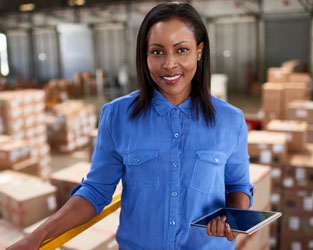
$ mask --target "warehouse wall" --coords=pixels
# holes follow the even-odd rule
[[[90,72],[94,70],[94,64],[93,66],[94,58],[93,49],[92,32],[87,25],[79,24],[63,24],[58,26],[58,31],[60,34],[60,43],[61,57],[63,69],[63,77],[68,79],[72,79],[73,73],[82,71],[83,72]]]
[[[56,29],[53,27],[46,27],[42,28],[34,28],[32,35],[32,39],[34,48],[33,49],[33,56],[36,70],[35,74],[38,81],[48,81],[54,78],[59,78],[61,74],[60,70],[58,37]]]
[[[222,73],[228,75],[229,79],[228,83],[231,90],[241,90],[246,88],[248,83],[248,74],[252,73],[256,74],[256,21],[252,18],[241,18],[236,20],[230,19],[215,20],[215,33],[216,31],[215,39],[216,49],[215,47],[216,63],[215,73]]]
[[[8,45],[8,51],[10,70],[11,74],[17,77],[21,76],[25,79],[31,78],[32,74],[32,60],[29,35],[27,30],[7,30],[6,33]]]
[[[266,68],[271,67],[278,66],[284,61],[292,59],[299,59],[307,68],[310,60],[310,30],[311,22],[309,17],[296,17],[270,17],[266,18],[265,23],[265,48]]]

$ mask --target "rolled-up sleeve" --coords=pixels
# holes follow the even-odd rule
[[[249,208],[253,203],[253,191],[254,187],[250,184],[249,163],[247,136],[248,133],[246,123],[243,115],[241,111],[241,121],[240,130],[236,145],[232,153],[228,159],[226,163],[225,173],[226,195],[227,195],[233,192],[242,192],[246,194],[250,197],[250,203]]]
[[[111,129],[112,127],[112,117],[111,104],[104,105],[102,110],[98,128],[98,134],[92,158],[91,168],[87,175],[87,179],[83,179],[80,185],[79,185],[72,190],[71,196],[76,195],[86,199],[95,207],[97,216],[102,210],[102,209],[112,201],[112,196],[119,181],[123,174],[124,170],[121,156],[116,151]]]

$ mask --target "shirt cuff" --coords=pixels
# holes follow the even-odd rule
[[[234,192],[242,192],[248,195],[250,199],[249,209],[252,205],[254,200],[254,186],[250,185],[234,185],[232,186],[227,186],[226,189],[226,196],[231,193]]]
[[[112,197],[108,199],[103,200],[102,196],[99,196],[98,192],[93,186],[88,183],[83,179],[81,184],[75,187],[71,192],[71,197],[74,196],[79,196],[85,199],[91,203],[94,207],[96,211],[96,215],[98,215],[103,209],[106,205],[110,204]]]

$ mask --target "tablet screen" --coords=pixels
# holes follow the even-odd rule
[[[271,221],[281,216],[281,213],[275,212],[270,212],[250,210],[238,209],[226,208],[222,208],[203,217],[199,219],[192,223],[193,226],[197,226],[206,227],[210,221],[218,216],[223,217],[221,216],[226,216],[226,221],[230,226],[231,230],[246,233],[250,233],[252,230],[262,226],[263,224]]]

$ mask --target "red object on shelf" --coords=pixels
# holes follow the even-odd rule
[[[262,123],[262,119],[257,117],[245,117],[245,119],[248,129],[248,131],[253,130],[261,130]]]

